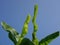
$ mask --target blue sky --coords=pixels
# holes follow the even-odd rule
[[[44,37],[45,37],[50,34],[57,31],[60,31],[60,0],[0,0],[0,22],[4,21],[11,26],[17,30],[15,31],[19,31],[17,32],[21,33],[24,22],[27,16],[27,14],[31,13],[29,14],[32,16],[33,16],[34,10],[34,5],[37,4],[38,4],[39,8],[38,6],[39,10],[38,11],[37,22],[38,26],[39,26],[37,34],[38,39],[40,40]],[[0,45],[13,45],[13,43],[11,41],[8,37],[8,33],[2,29],[1,24],[0,27]],[[27,37],[31,39],[32,38],[32,34],[31,36],[33,29],[32,21],[30,21],[28,34],[24,37]],[[56,39],[51,43],[48,45],[59,45],[60,43],[60,39],[59,41],[60,38],[59,37]]]

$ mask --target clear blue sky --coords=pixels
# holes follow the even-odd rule
[[[45,37],[50,34],[52,33],[60,30],[60,0],[0,0],[0,22],[5,21],[7,23],[11,26],[15,28],[17,32],[18,31],[20,33],[21,33],[24,22],[28,13],[32,14],[30,15],[33,16],[34,10],[34,5],[37,4],[38,4],[39,7],[37,19],[37,23],[39,27],[37,34],[38,39],[40,40],[44,37]],[[1,24],[0,27],[0,45],[13,45],[13,44],[9,38],[8,37],[8,33],[2,29]],[[28,34],[25,36],[31,39],[32,37],[31,32],[32,34],[33,28],[33,26],[31,21],[30,21]],[[59,37],[56,39],[51,43],[48,45],[60,45],[60,38]]]

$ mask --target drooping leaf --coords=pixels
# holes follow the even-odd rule
[[[20,36],[18,32],[16,32],[16,30],[4,22],[1,22],[2,28],[9,33],[8,35],[10,39],[15,43],[13,44],[17,43],[18,39],[19,35]]]
[[[42,44],[47,45],[51,42],[56,38],[59,36],[59,31],[58,31],[54,33],[49,35],[41,40],[39,43],[39,45],[44,45]]]
[[[21,43],[20,45],[34,45],[31,40],[27,39],[29,38],[24,38]]]

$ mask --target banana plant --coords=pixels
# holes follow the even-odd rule
[[[30,15],[29,13],[24,23],[21,34],[20,34],[13,28],[3,21],[1,23],[3,29],[8,32],[8,36],[10,40],[15,44],[13,45],[47,45],[59,36],[59,31],[55,32],[51,34],[50,34],[39,41],[36,35],[36,34],[38,30],[38,26],[36,22],[36,19],[38,11],[38,7],[37,3],[34,7],[34,15],[32,19],[32,23],[34,28],[33,31],[32,36],[32,40],[29,39],[24,36],[28,33],[28,25],[30,21],[31,16]]]

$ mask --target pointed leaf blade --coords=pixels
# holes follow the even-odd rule
[[[8,35],[11,40],[15,43],[17,43],[17,35],[19,35],[18,31],[17,33],[16,30],[4,22],[1,22],[2,28],[6,31],[10,33]]]
[[[54,33],[49,35],[41,40],[39,43],[39,45],[42,45],[44,43],[46,45],[47,45],[51,42],[56,38],[59,36],[59,31],[58,31]]]

